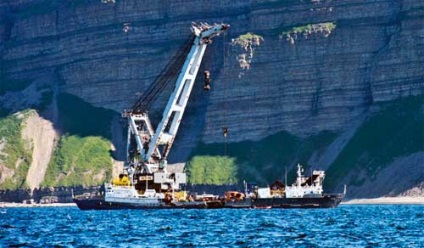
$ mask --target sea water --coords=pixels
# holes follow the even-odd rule
[[[342,205],[337,208],[330,209],[237,209],[185,210],[136,210],[82,211],[75,207],[6,208],[0,210],[0,247],[186,247],[190,246],[201,247],[424,247],[424,205]]]

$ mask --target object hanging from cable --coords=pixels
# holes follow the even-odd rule
[[[225,139],[228,135],[228,127],[223,127],[223,135]]]
[[[211,88],[210,84],[211,82],[210,76],[210,72],[206,70],[205,72],[204,70],[204,89],[205,91],[209,91]]]
[[[124,33],[128,33],[130,30],[130,23],[123,23],[123,31]]]

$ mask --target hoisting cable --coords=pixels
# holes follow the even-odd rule
[[[225,75],[226,62],[226,58],[227,56],[226,52],[227,36],[227,32],[224,33],[223,42],[223,63],[222,78],[222,82],[224,89],[224,113],[223,122],[224,126],[223,126],[224,146],[224,156],[227,156],[227,138],[228,134],[227,117],[227,92],[225,82],[226,73]]]
[[[142,96],[136,102],[131,109],[132,112],[144,112],[148,110],[153,102],[157,97],[165,88],[167,86],[169,81],[177,76],[181,69],[193,43],[195,36],[192,34],[186,43],[185,47],[175,54],[173,58],[172,58],[154,81],[146,90]]]
[[[176,75],[180,70],[184,62],[184,58],[188,53],[192,44],[190,42],[186,42],[189,43],[179,52],[177,52],[173,59],[171,59],[159,76],[155,80],[149,87],[142,96],[137,103],[133,106],[132,111],[147,111],[150,107],[153,102],[159,94],[166,86],[169,81],[176,76]]]

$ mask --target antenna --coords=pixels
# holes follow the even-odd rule
[[[285,186],[287,186],[287,166],[285,166]]]
[[[313,170],[311,165],[310,170],[310,180],[311,178],[310,183],[311,188],[313,185]]]

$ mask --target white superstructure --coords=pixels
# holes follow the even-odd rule
[[[161,206],[165,197],[164,193],[156,193],[155,190],[147,190],[142,194],[138,193],[133,186],[115,186],[111,184],[106,184],[105,200],[106,202],[123,203],[131,204],[136,205],[151,206],[149,207]]]
[[[303,170],[302,165],[298,164],[297,174],[297,178],[295,183],[291,186],[285,186],[285,192],[286,198],[293,198],[316,197],[321,197],[323,192],[323,182],[325,175],[324,171],[319,170],[319,171],[314,170],[310,178],[311,182],[307,183],[306,180],[309,179],[302,174]]]
[[[280,198],[282,197],[287,198],[304,198],[323,197],[323,181],[325,177],[325,172],[320,170],[314,170],[311,176],[307,177],[303,175],[303,168],[299,163],[297,166],[297,177],[295,182],[290,186],[284,185],[284,189],[280,190],[271,190],[270,187],[258,188],[257,191],[257,198]]]

